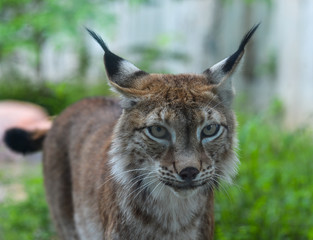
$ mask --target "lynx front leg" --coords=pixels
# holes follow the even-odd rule
[[[71,178],[69,166],[69,163],[67,159],[66,154],[61,148],[57,148],[58,141],[50,141],[47,139],[49,142],[49,146],[45,149],[43,165],[44,165],[44,170],[46,195],[53,221],[56,227],[56,231],[58,232],[58,236],[63,240],[75,240],[79,239],[75,227],[73,214],[72,191]]]

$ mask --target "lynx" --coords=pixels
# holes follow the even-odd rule
[[[71,106],[54,120],[52,128],[47,131],[31,132],[14,129],[6,133],[6,142],[18,151],[21,146],[26,153],[25,145],[31,146],[33,150],[39,150],[43,144],[43,165],[46,194],[52,218],[61,239],[154,240],[196,240],[213,239],[214,227],[213,191],[221,181],[231,182],[236,173],[238,161],[235,150],[237,144],[235,115],[231,107],[234,93],[230,77],[236,68],[244,53],[245,46],[257,28],[257,24],[244,37],[238,49],[235,53],[199,74],[150,74],[139,69],[134,65],[111,52],[101,38],[94,32],[87,29],[104,50],[104,61],[109,83],[114,91],[120,95],[120,102],[113,98],[97,97],[83,100]],[[25,142],[21,142],[24,136]]]

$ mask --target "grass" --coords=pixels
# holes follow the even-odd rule
[[[225,240],[265,239],[313,239],[313,140],[313,133],[305,128],[292,131],[285,130],[281,127],[280,120],[281,109],[274,104],[274,108],[264,115],[256,115],[238,114],[239,128],[238,136],[240,140],[240,148],[238,152],[241,162],[239,173],[234,186],[222,186],[216,194],[215,209],[216,228],[215,233],[215,239]],[[50,222],[44,195],[42,175],[40,166],[31,166],[24,169],[23,173],[16,177],[11,176],[10,170],[0,167],[0,185],[7,186],[19,184],[25,192],[26,198],[17,200],[12,198],[6,198],[4,202],[0,203],[0,239],[6,240],[47,239],[55,239],[53,229]],[[80,97],[90,95],[90,93],[103,94],[107,92],[106,86],[90,89],[72,83],[56,84],[48,86],[42,85],[43,91],[39,88],[34,89],[30,83],[25,83],[29,84],[6,91],[0,88],[1,98],[8,98],[23,99],[39,103],[48,108],[51,114],[56,114],[63,108]],[[30,90],[25,94],[25,86]]]
[[[43,179],[41,171],[41,166],[22,164],[20,173],[12,175],[15,170],[8,166],[2,167],[0,169],[0,183],[6,188],[9,193],[4,202],[0,202],[0,240],[44,240],[53,239],[54,233],[53,227],[50,221],[47,205],[45,199],[43,185]]]

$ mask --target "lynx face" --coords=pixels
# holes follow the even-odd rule
[[[165,75],[151,74],[141,78],[140,82],[145,82],[140,90],[149,93],[134,101],[131,106],[125,109],[115,131],[115,136],[111,153],[112,173],[118,181],[133,189],[134,193],[141,191],[146,191],[156,198],[162,195],[161,190],[168,188],[177,196],[186,197],[200,190],[204,194],[217,185],[220,179],[230,182],[232,177],[236,172],[237,159],[233,149],[236,145],[235,128],[235,117],[231,110],[218,95],[213,86],[207,84],[208,80],[206,76],[185,74],[177,75]]]
[[[200,190],[204,193],[219,183],[221,179],[230,182],[232,177],[236,172],[237,159],[234,150],[236,146],[235,117],[231,109],[231,105],[234,94],[230,77],[244,53],[244,48],[258,26],[258,25],[249,31],[243,39],[238,49],[234,54],[211,67],[199,75],[189,74],[170,75],[166,74],[149,74],[139,69],[129,62],[117,56],[109,50],[101,38],[89,29],[90,34],[95,38],[105,51],[104,59],[107,72],[112,88],[120,94],[122,98],[123,113],[115,129],[110,153],[112,169],[111,173],[116,180],[136,192],[146,191],[155,196],[154,192],[167,192],[162,190],[168,188],[178,196],[188,196]]]

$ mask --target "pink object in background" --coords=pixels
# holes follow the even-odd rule
[[[3,142],[3,137],[4,133],[7,129],[14,128],[20,128],[28,130],[42,129],[46,129],[51,127],[51,121],[46,111],[41,107],[37,105],[30,103],[19,101],[8,100],[4,101],[0,101],[0,161],[13,160],[17,160],[21,156],[14,153],[5,146]]]

